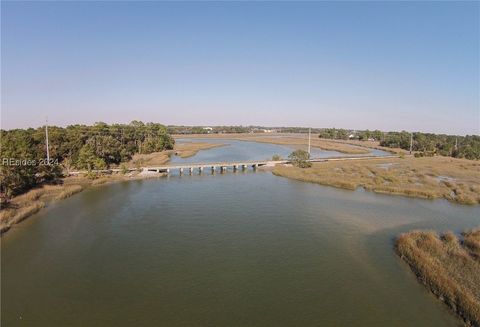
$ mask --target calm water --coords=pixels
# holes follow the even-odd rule
[[[176,139],[176,143],[195,142],[206,142],[211,143],[224,144],[224,146],[207,150],[201,150],[195,156],[187,158],[182,158],[175,156],[171,157],[171,163],[188,163],[209,162],[232,161],[255,160],[270,160],[274,154],[279,155],[283,158],[287,158],[294,148],[286,146],[264,143],[258,143],[245,141],[222,139],[204,139],[198,138],[194,139]],[[352,156],[352,154],[346,154],[334,151],[327,151],[311,147],[311,158],[323,158],[341,156]],[[372,155],[381,156],[391,154],[383,151],[372,149],[371,152],[364,155]]]
[[[247,171],[172,177],[115,184],[88,190],[51,206],[13,229],[2,238],[2,326],[291,326],[458,326],[457,320],[417,282],[408,269],[392,252],[392,239],[398,233],[415,228],[461,231],[479,224],[480,207],[454,205],[444,201],[433,201],[342,190],[275,177],[271,173]]]

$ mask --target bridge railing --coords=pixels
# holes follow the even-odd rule
[[[201,168],[216,167],[225,167],[242,166],[265,165],[286,164],[291,163],[291,160],[257,160],[255,161],[222,162],[200,163],[189,163],[172,165],[150,166],[135,168],[127,168],[128,173],[129,172],[151,170],[161,170],[187,168],[196,168],[203,167]],[[398,155],[389,155],[385,156],[356,156],[352,157],[342,156],[323,158],[313,158],[307,160],[310,162],[344,161],[351,160],[380,159],[393,158],[399,157]],[[125,169],[117,168],[111,168],[113,169],[99,170],[93,170],[90,172],[99,173],[104,173],[109,174],[113,172],[119,172]],[[88,171],[72,171],[67,174],[72,175],[86,174]]]

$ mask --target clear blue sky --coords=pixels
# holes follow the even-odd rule
[[[128,122],[134,119],[172,124],[201,125],[244,125],[338,127],[359,129],[408,130],[466,134],[479,134],[479,74],[480,6],[478,2],[261,2],[218,2],[194,3],[180,2],[2,2],[2,128],[41,126],[47,114],[52,124],[92,123],[96,121]]]

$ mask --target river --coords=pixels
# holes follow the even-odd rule
[[[53,204],[14,228],[2,237],[2,326],[240,326],[458,326],[458,320],[416,281],[415,277],[393,252],[393,237],[404,231],[419,228],[460,231],[479,225],[480,207],[453,204],[443,200],[434,201],[337,189],[275,177],[268,171],[247,172],[206,173],[118,183],[89,189],[68,199]],[[269,154],[278,150],[275,145],[244,142],[255,153]],[[226,147],[199,152],[198,157],[211,151],[231,151]]]
[[[287,146],[264,143],[226,139],[200,138],[191,139],[185,138],[179,138],[175,140],[177,143],[194,142],[201,142],[219,144],[224,146],[205,150],[201,150],[194,156],[186,158],[182,158],[177,156],[172,156],[170,163],[204,163],[228,161],[270,160],[271,160],[273,155],[278,155],[282,158],[287,158],[294,148]],[[375,149],[370,149],[370,152],[362,155],[355,155],[337,152],[338,151],[327,151],[312,147],[311,150],[311,158],[322,158],[348,156],[381,156],[390,155],[390,153]]]

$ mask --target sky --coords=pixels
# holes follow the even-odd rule
[[[122,123],[138,120],[180,125],[242,125],[291,126],[420,131],[453,134],[480,134],[480,2],[470,2],[35,2],[1,1],[1,105],[1,128],[6,129],[42,126],[47,116],[50,124],[62,126],[79,123],[91,124],[95,122]]]

